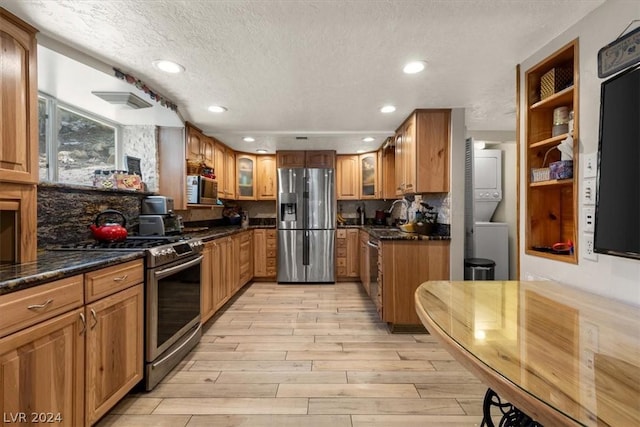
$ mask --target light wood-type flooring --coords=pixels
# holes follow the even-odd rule
[[[310,427],[429,427],[477,426],[481,423],[482,401],[486,387],[460,365],[429,334],[390,334],[385,323],[380,322],[373,305],[359,283],[338,283],[334,285],[278,285],[274,283],[254,283],[249,285],[220,312],[205,325],[202,341],[152,392],[132,392],[100,422],[98,426],[211,427],[247,426]]]

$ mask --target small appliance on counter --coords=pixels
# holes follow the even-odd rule
[[[184,227],[181,215],[176,215],[173,211],[174,203],[172,198],[163,196],[148,196],[141,201],[141,213],[139,217],[139,236],[164,236],[181,234]]]

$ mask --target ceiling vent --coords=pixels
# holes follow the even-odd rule
[[[139,109],[151,107],[152,105],[136,95],[130,92],[106,92],[92,91],[92,94],[114,105],[118,105],[132,109]]]

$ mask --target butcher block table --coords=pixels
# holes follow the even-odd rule
[[[483,425],[494,426],[492,418],[502,417],[503,425],[534,426],[640,426],[640,308],[549,281],[430,281],[420,285],[415,294],[416,311],[427,330],[441,341],[445,347],[457,360],[486,384],[489,388],[485,396]]]

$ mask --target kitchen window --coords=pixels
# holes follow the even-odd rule
[[[38,101],[39,129],[39,176],[41,181],[48,181],[80,185],[93,185],[94,171],[98,169],[110,170],[122,168],[120,133],[119,125],[106,119],[63,103],[55,98],[41,93]]]

